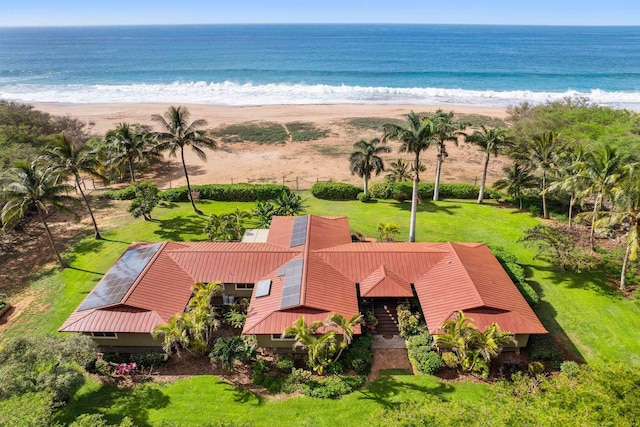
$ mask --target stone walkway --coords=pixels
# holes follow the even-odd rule
[[[371,373],[368,380],[374,380],[378,378],[381,370],[396,369],[402,369],[412,374],[413,370],[408,358],[405,340],[397,335],[386,338],[376,334],[372,345],[373,359]]]

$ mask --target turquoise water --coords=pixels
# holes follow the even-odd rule
[[[597,103],[640,110],[640,27],[551,27],[428,25],[208,25],[202,26],[81,27],[75,28],[0,28],[0,98],[33,102],[193,102],[226,105],[333,103],[378,103],[459,104],[505,106],[523,101],[538,102],[570,96],[585,96]]]

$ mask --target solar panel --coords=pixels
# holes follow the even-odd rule
[[[280,278],[280,276],[284,276],[286,273],[286,267],[284,266],[280,266],[277,271],[277,274]]]
[[[302,279],[303,263],[303,259],[296,259],[288,262],[286,266],[286,271],[281,300],[281,304],[280,308],[282,309],[298,305],[300,304],[300,299]]]
[[[127,250],[106,275],[100,281],[83,303],[79,306],[78,311],[101,307],[121,302],[124,297],[138,277],[142,271],[157,252],[161,245],[160,243],[141,248]]]
[[[308,215],[293,218],[294,219],[290,243],[291,248],[305,244],[307,231]]]
[[[257,288],[255,293],[255,297],[262,297],[267,296],[270,294],[270,290],[272,281],[269,279],[264,279],[266,280],[261,280],[256,283]]]

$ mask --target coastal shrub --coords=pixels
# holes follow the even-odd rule
[[[394,199],[398,200],[399,194],[405,194],[407,200],[412,193],[412,182],[389,182],[375,183],[371,185],[370,191],[373,197],[383,199]],[[445,183],[440,185],[439,194],[440,198],[469,199],[474,199],[478,197],[479,187],[471,184],[447,184]],[[434,189],[434,183],[419,182],[418,187],[418,192],[421,198],[426,200],[432,197]]]
[[[393,124],[402,124],[404,120],[401,120],[394,118],[366,117],[357,117],[346,120],[346,124],[357,129],[382,131],[384,125],[388,123]]]
[[[319,128],[315,124],[308,122],[291,122],[285,124],[291,136],[292,141],[296,142],[317,140],[325,137],[329,134],[328,130]]]
[[[359,375],[368,375],[371,369],[373,358],[373,354],[371,350],[373,339],[372,335],[366,334],[367,335],[362,335],[354,339],[350,346],[348,346],[344,352],[344,364],[347,369],[352,369]]]
[[[460,121],[466,124],[470,127],[477,128],[484,126],[490,128],[505,128],[508,126],[504,120],[494,117],[484,115],[474,114],[468,114],[466,115],[456,115],[456,120]]]
[[[347,183],[329,182],[320,182],[314,184],[311,188],[311,192],[314,197],[325,200],[355,200],[360,192],[362,191],[362,188]]]
[[[224,142],[254,142],[262,144],[284,143],[290,138],[285,129],[281,124],[272,122],[245,122],[226,126],[215,129],[211,132],[212,136],[219,138]]]
[[[540,302],[540,298],[538,294],[526,280],[526,277],[524,269],[521,265],[517,263],[517,258],[512,254],[506,251],[503,247],[495,245],[490,245],[489,247],[496,258],[514,283],[529,305],[534,306]]]
[[[285,186],[273,184],[255,184],[241,183],[239,184],[209,184],[192,186],[192,191],[199,191],[201,200],[230,201],[242,202],[263,201],[274,199],[281,195],[283,191],[290,194],[290,189]],[[183,186],[172,189],[161,191],[159,195],[161,199],[170,202],[185,202],[189,201],[187,187]]]
[[[376,201],[370,193],[365,194],[364,192],[360,192],[359,194],[358,192],[357,199],[360,201],[364,203],[368,203]]]
[[[102,197],[107,199],[114,200],[131,200],[135,198],[135,185],[131,185],[125,188],[116,190],[110,190],[103,193]]]
[[[412,336],[407,340],[408,357],[413,367],[420,372],[424,374],[428,374],[432,375],[438,372],[444,365],[442,359],[438,353],[432,349],[432,338],[426,331],[423,334]]]

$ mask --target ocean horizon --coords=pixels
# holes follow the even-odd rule
[[[157,102],[182,102],[229,106],[289,104],[396,104],[463,105],[502,107],[527,102],[536,104],[571,97],[580,97],[601,105],[640,111],[640,27],[620,27],[354,24],[238,24],[217,25],[0,28],[0,99],[28,102],[88,103]]]

